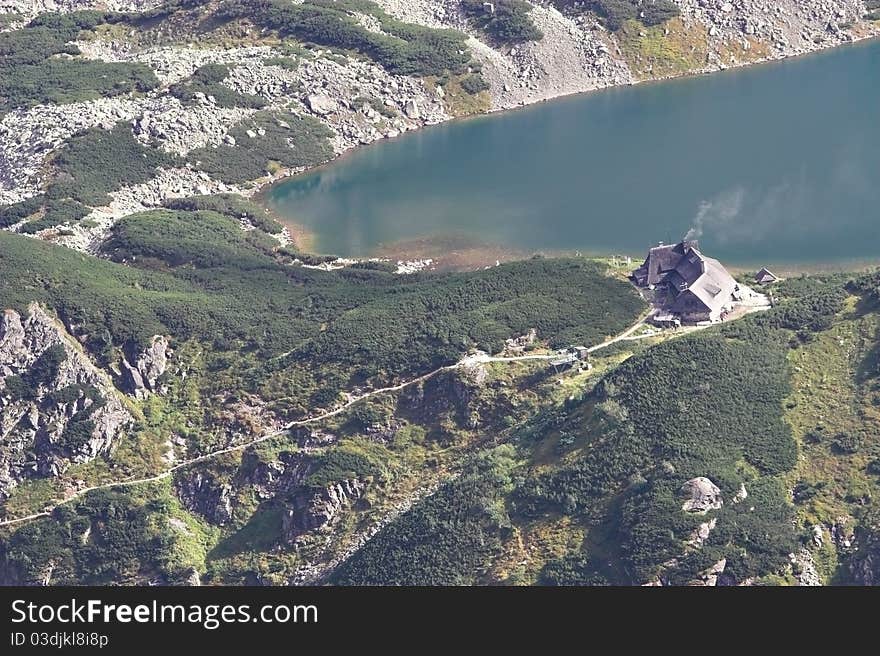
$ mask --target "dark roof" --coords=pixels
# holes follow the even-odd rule
[[[685,254],[686,243],[682,242],[677,244],[661,245],[650,249],[648,256],[640,269],[635,272],[636,278],[641,273],[646,279],[646,285],[656,285],[664,281],[665,275],[674,270]]]
[[[699,259],[702,273],[688,285],[687,289],[679,293],[672,305],[671,310],[679,312],[693,311],[699,307],[711,313],[719,313],[725,305],[729,303],[737,285],[737,283],[718,260],[703,256],[696,248],[692,248],[690,254],[695,256]],[[689,258],[685,258],[683,267],[686,273],[690,273],[694,270],[693,263]]]
[[[760,283],[764,283],[773,282],[779,279],[778,277],[766,268],[762,268],[755,276],[755,280]]]

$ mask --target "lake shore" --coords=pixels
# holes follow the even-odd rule
[[[462,256],[460,244],[445,252],[437,250],[448,238],[436,239],[430,236],[416,237],[407,237],[396,243],[357,253],[346,253],[345,256],[366,257],[390,257],[404,260],[428,257],[438,259],[442,255],[462,262],[472,262],[474,266],[487,266],[497,261],[505,261],[514,257],[519,258],[530,255],[522,249],[513,249],[503,246],[481,244],[468,248],[469,253]],[[371,143],[345,150],[330,161],[315,167],[293,171],[284,171],[270,179],[261,180],[253,195],[254,200],[271,211],[274,217],[286,226],[300,248],[311,251],[316,249],[318,241],[315,231],[303,222],[279,212],[270,199],[273,192],[282,186],[302,177],[332,170],[357,153],[372,147],[413,136],[416,130],[391,139],[380,139]],[[458,118],[422,128],[418,132],[424,132],[427,127],[447,126],[451,123],[495,120],[500,115],[511,113],[521,113],[545,104],[551,99],[558,102],[561,98],[572,99],[578,96],[595,95],[595,91],[607,91],[621,87],[610,87],[603,89],[594,89],[572,94],[565,94],[518,107]],[[792,57],[777,57],[758,60],[733,67],[714,68],[695,71],[686,74],[661,77],[623,86],[643,86],[652,82],[668,83],[671,79],[692,78],[767,64],[775,64],[795,58],[800,59],[827,52],[828,48]],[[837,264],[808,264],[792,267],[781,264],[777,268],[798,271],[832,270]],[[877,38],[876,30],[853,39],[853,43],[831,49],[838,50],[856,46]]]

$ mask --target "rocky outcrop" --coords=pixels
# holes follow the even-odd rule
[[[174,482],[175,491],[183,506],[189,511],[200,515],[213,524],[220,526],[228,525],[232,520],[234,509],[234,488],[230,483],[221,481],[218,476],[207,470],[199,470],[186,473],[187,475],[176,478]]]
[[[7,495],[12,488],[26,478],[58,476],[71,464],[87,462],[110,450],[116,437],[132,420],[107,375],[96,367],[65,332],[62,325],[34,303],[25,319],[14,310],[6,310],[0,318],[0,449],[0,498]]]
[[[698,514],[704,514],[711,510],[720,509],[723,505],[723,501],[720,489],[709,479],[705,477],[698,477],[688,481],[682,486],[680,491],[686,499],[682,506],[682,510],[686,512]]]
[[[713,587],[719,585],[720,580],[726,568],[727,560],[723,558],[704,571],[697,575],[697,579],[689,585],[698,586],[708,586]]]
[[[854,552],[849,559],[848,568],[853,583],[857,585],[874,586],[880,585],[880,511],[873,509],[860,521],[854,536]]]
[[[241,465],[236,471],[216,471],[206,467],[176,478],[174,484],[176,493],[185,509],[200,515],[212,524],[223,526],[231,523],[240,495],[245,491],[253,493],[260,502],[279,497],[286,498],[298,492],[313,468],[314,458],[304,453],[283,452],[271,460],[263,460],[253,453],[248,451],[243,457]]]
[[[812,587],[821,586],[822,582],[814,561],[812,553],[807,549],[802,547],[796,554],[790,554],[790,561],[792,569],[799,586],[805,586]]]
[[[480,425],[484,403],[480,394],[488,384],[489,373],[485,364],[475,361],[455,371],[444,372],[427,380],[423,384],[410,387],[403,392],[401,403],[406,412],[415,413],[424,423],[433,423],[443,416],[448,416],[460,427],[473,429]],[[496,411],[501,399],[494,399]]]
[[[402,20],[438,27],[451,27],[468,33],[471,37],[469,44],[491,88],[492,109],[505,109],[573,93],[633,83],[637,79],[627,62],[618,36],[607,31],[595,14],[584,9],[585,3],[571,3],[561,12],[557,7],[564,4],[550,0],[528,0],[534,7],[529,17],[545,36],[542,40],[509,46],[494,44],[467,22],[460,9],[460,0],[375,0],[388,12]],[[674,0],[680,11],[684,30],[705,39],[707,51],[706,61],[693,72],[706,72],[749,63],[757,59],[777,59],[837,45],[877,31],[876,27],[860,21],[866,12],[863,0]],[[731,59],[730,52],[748,52],[754,48],[762,53]],[[668,47],[673,51],[677,45],[670,40]]]
[[[142,11],[154,8],[162,4],[163,0],[0,0],[0,13],[14,13],[29,17],[48,12],[67,12],[91,9],[98,9],[108,11]]]
[[[769,45],[771,49],[769,57],[782,57],[800,54],[846,42],[853,38],[850,28],[858,23],[866,13],[865,3],[861,0],[776,0],[772,3],[765,0],[674,0],[680,8],[685,19],[705,26],[710,44],[715,52],[723,50],[723,45],[733,41],[741,43],[746,39]],[[718,57],[710,62],[722,66],[726,63]]]
[[[141,352],[127,357],[122,360],[121,376],[124,390],[140,399],[146,398],[150,393],[160,393],[159,379],[166,372],[171,352],[167,338],[163,336],[153,336],[150,345]]]
[[[150,104],[149,100],[129,98],[108,98],[62,105],[43,106],[9,112],[0,118],[0,205],[13,203],[38,194],[47,182],[45,162],[48,157],[73,135],[86,129],[99,126],[109,129],[121,120],[133,120]]]
[[[318,489],[304,487],[292,496],[283,516],[282,532],[285,542],[293,543],[304,534],[324,529],[332,525],[343,510],[349,507],[363,496],[366,490],[366,483],[357,479],[349,479]]]

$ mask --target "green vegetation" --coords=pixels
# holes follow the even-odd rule
[[[67,355],[64,347],[59,344],[50,347],[39,356],[24,375],[18,376],[10,376],[5,379],[6,390],[14,400],[35,400],[41,386],[49,385],[54,381],[58,374],[60,367],[66,359]]]
[[[482,92],[490,89],[490,85],[485,80],[482,76],[476,75],[471,75],[463,78],[461,81],[461,88],[470,95],[476,95]]]
[[[236,194],[216,194],[218,195],[198,196],[181,199],[169,199],[163,205],[169,209],[187,211],[185,212],[211,211],[237,219],[244,218],[256,228],[270,234],[281,234],[283,227],[270,216],[266,210],[256,203]]]
[[[110,63],[70,58],[80,53],[69,41],[74,41],[83,30],[90,30],[109,19],[111,15],[93,11],[64,14],[45,14],[37,18],[24,29],[0,33],[0,114],[16,108],[25,108],[44,103],[62,104],[149,90],[158,86],[158,80],[148,67],[139,63]]]
[[[169,524],[169,519],[178,512],[176,502],[164,487],[154,486],[143,490],[147,497],[139,497],[133,492],[111,490],[94,492],[73,504],[57,508],[51,517],[27,524],[5,539],[0,540],[0,567],[4,580],[28,584],[48,582],[55,585],[126,583],[161,574],[171,581],[181,581],[192,556],[187,554],[188,536]]]
[[[244,120],[228,133],[235,139],[235,145],[224,144],[214,147],[206,147],[194,150],[188,156],[195,167],[206,172],[214,178],[230,184],[240,184],[264,177],[270,172],[272,166],[288,168],[311,166],[325,162],[333,156],[333,149],[328,139],[333,133],[315,118],[277,111],[265,111]]]
[[[453,363],[469,348],[474,346],[489,352],[497,352],[509,336],[527,333],[533,327],[554,346],[565,346],[577,343],[593,344],[621,331],[629,320],[639,312],[643,302],[624,283],[604,276],[595,264],[582,261],[534,259],[528,262],[519,262],[477,273],[419,278],[420,284],[398,286],[393,293],[367,303],[339,317],[313,340],[294,352],[293,358],[319,364],[337,363],[366,377],[411,374]]]
[[[306,480],[306,486],[320,489],[325,488],[329,485],[351,479],[373,479],[381,481],[385,480],[388,474],[384,465],[360,451],[343,447],[330,450],[317,458],[312,472]]]
[[[36,214],[42,209],[46,199],[40,196],[35,197],[10,205],[0,207],[0,228],[8,228]]]
[[[25,221],[18,231],[27,234],[32,234],[64,224],[75,224],[88,215],[91,210],[77,201],[69,200],[50,200],[43,196],[37,196],[12,205],[0,208],[0,228],[7,228]]]
[[[843,278],[793,280],[776,287],[781,300],[776,308],[705,333],[661,342],[626,359],[583,395],[575,394],[512,431],[518,459],[507,482],[486,502],[479,489],[468,488],[466,493],[479,501],[465,508],[457,498],[458,483],[452,483],[384,529],[365,550],[340,569],[337,582],[382,584],[532,581],[550,585],[640,584],[659,576],[668,583],[685,584],[724,559],[724,576],[733,582],[782,574],[798,544],[797,509],[789,500],[786,481],[798,465],[796,440],[784,418],[792,389],[789,355],[824,336],[844,307]],[[580,547],[554,548],[538,559],[530,575],[515,568],[494,570],[494,563],[528,557],[520,550],[527,534],[540,545],[543,526],[554,526],[562,517],[587,534]],[[682,483],[703,475],[720,487],[725,506],[705,516],[683,512]],[[685,545],[700,523],[718,520],[701,546]],[[860,456],[868,438],[834,434],[838,443],[858,442]],[[732,501],[743,485],[749,494],[746,503]],[[417,544],[437,545],[428,555]],[[465,549],[475,549],[472,560],[464,555]]]
[[[227,266],[244,270],[265,267],[267,263],[267,253],[273,243],[263,234],[242,232],[237,224],[228,217],[209,211],[189,213],[166,210],[159,210],[127,216],[114,225],[112,235],[101,249],[112,261],[132,263],[148,268],[159,268],[189,266],[208,268]]]
[[[561,8],[585,8],[591,10],[600,16],[607,27],[614,32],[620,30],[628,20],[637,20],[646,26],[658,25],[681,14],[679,8],[670,0],[588,0],[584,2],[577,0],[554,0],[554,4]]]
[[[500,447],[479,457],[460,477],[420,503],[401,518],[382,530],[338,569],[333,578],[334,583],[342,585],[471,585],[480,581],[484,570],[499,552],[504,538],[509,534],[510,524],[504,509],[504,492],[511,488],[515,451],[509,447]]]
[[[57,173],[46,194],[49,198],[56,199],[68,198],[93,206],[107,205],[110,201],[108,194],[124,186],[145,182],[154,176],[156,168],[161,166],[172,167],[181,164],[176,157],[144,145],[135,139],[128,123],[119,123],[110,132],[95,127],[73,137],[56,153],[53,163]]]
[[[173,85],[168,89],[171,95],[186,103],[196,102],[197,94],[201,94],[205,97],[212,97],[217,105],[224,108],[233,108],[237,107],[255,109],[260,109],[266,106],[267,102],[261,97],[249,94],[241,94],[222,84],[231,72],[227,66],[220,64],[208,64],[198,68],[189,79]]]
[[[532,6],[523,0],[497,0],[493,3],[494,11],[490,11],[483,0],[462,0],[462,10],[471,23],[483,31],[494,41],[505,44],[513,44],[531,41],[537,41],[543,39],[543,34],[535,25],[529,16]]]
[[[197,339],[234,354],[216,360],[215,384],[241,385],[218,375],[221,370],[255,381],[246,386],[270,399],[285,397],[291,412],[304,413],[318,388],[331,401],[340,390],[369,379],[392,380],[453,363],[474,345],[497,352],[506,338],[533,328],[555,344],[595,343],[624,329],[642,309],[642,302],[626,283],[606,276],[598,265],[582,260],[532,260],[467,274],[400,277],[384,271],[360,267],[329,273],[287,265],[283,256],[271,250],[278,245],[261,231],[241,232],[235,219],[210,211],[161,210],[128,217],[117,224],[104,250],[108,256],[139,268],[121,266],[8,234],[0,234],[0,306],[22,308],[35,299],[46,304],[85,337],[87,347],[102,360],[110,359],[113,348],[145,343],[154,334],[169,334],[180,340]]]
[[[262,28],[277,32],[282,37],[357,52],[377,62],[391,73],[409,75],[441,75],[446,72],[462,73],[470,62],[465,35],[455,31],[429,28],[401,22],[388,15],[374,3],[367,0],[306,0],[301,4],[291,4],[282,0],[228,0],[219,7],[216,16],[226,19],[247,19]],[[355,11],[378,19],[385,34],[373,32],[362,26],[354,16]]]

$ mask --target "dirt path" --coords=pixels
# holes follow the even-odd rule
[[[107,489],[136,486],[160,481],[170,477],[176,472],[196,464],[210,460],[225,454],[236,452],[283,435],[296,427],[319,423],[343,413],[359,403],[375,396],[399,391],[433,378],[441,373],[486,363],[512,363],[532,361],[547,361],[557,358],[558,354],[549,354],[503,357],[494,357],[484,353],[465,357],[457,363],[443,367],[396,385],[376,389],[351,398],[344,404],[335,409],[316,416],[290,422],[278,430],[265,434],[243,443],[220,449],[183,461],[168,469],[153,476],[112,482],[80,489],[65,499],[47,507],[42,511],[18,518],[8,519],[0,521],[0,527],[15,525],[49,516],[56,508],[71,503],[91,492]],[[650,314],[645,314],[634,324],[619,335],[586,350],[592,354],[622,341],[648,338],[656,335],[632,336],[643,325]]]

